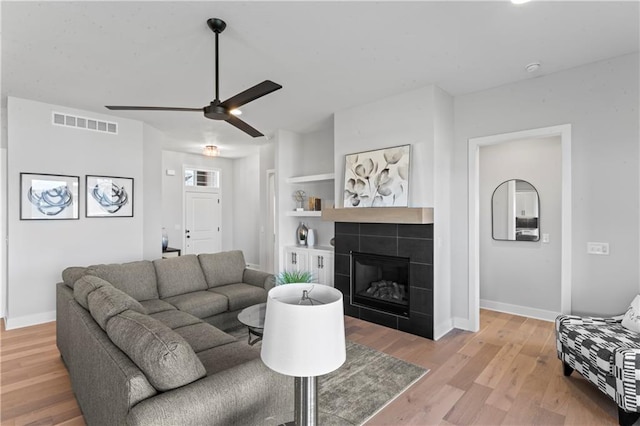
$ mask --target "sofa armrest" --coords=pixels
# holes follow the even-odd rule
[[[146,425],[248,425],[281,424],[288,420],[287,415],[293,412],[294,378],[276,373],[265,366],[259,358],[199,380],[188,385],[158,395],[141,402],[131,409],[127,417],[127,424],[139,426]]]
[[[275,286],[275,279],[274,275],[266,272],[252,269],[246,268],[243,273],[243,282],[249,284],[262,288],[268,291]]]
[[[616,383],[616,392],[617,396],[616,401],[620,407],[629,412],[640,412],[640,400],[638,397],[640,390],[639,382],[640,380],[640,348],[626,348],[622,347],[614,350],[613,354],[614,366],[614,372]]]

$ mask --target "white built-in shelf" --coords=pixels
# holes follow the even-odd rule
[[[285,181],[290,184],[295,183],[303,183],[318,182],[334,180],[334,173],[328,173],[324,174],[310,175],[303,176],[291,177],[286,179]]]
[[[320,211],[286,211],[285,214],[286,216],[301,217],[320,217],[322,212]]]

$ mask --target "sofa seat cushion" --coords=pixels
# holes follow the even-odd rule
[[[265,289],[243,283],[236,283],[228,285],[216,287],[208,291],[214,293],[219,293],[227,297],[229,301],[229,309],[232,311],[245,308],[249,306],[261,303],[265,303],[267,299],[267,292]]]
[[[246,267],[246,263],[242,251],[238,250],[224,252],[204,254],[197,255],[209,288],[212,288],[224,285],[241,282],[243,281],[243,274]]]
[[[160,312],[154,314],[150,314],[150,316],[158,320],[173,330],[180,327],[183,327],[195,324],[202,323],[202,320],[192,315],[185,312],[174,309]]]
[[[150,261],[135,261],[133,262],[118,264],[102,264],[89,266],[86,271],[87,274],[96,276],[105,280],[112,284],[116,288],[128,294],[139,301],[159,298],[156,279],[155,269],[153,265]]]
[[[161,299],[165,299],[170,297],[198,291],[207,290],[208,287],[198,259],[196,255],[187,255],[171,258],[154,260],[153,263],[155,267],[157,276],[158,290]]]
[[[176,310],[175,306],[172,305],[162,300],[158,299],[149,299],[151,300],[140,301],[141,305],[146,309],[148,314],[154,314],[160,312],[171,310]]]
[[[117,346],[142,370],[149,381],[155,388],[161,391],[165,391],[186,385],[206,375],[206,371],[203,365],[191,347],[181,336],[159,321],[149,316],[129,310],[116,315],[108,321],[106,331],[113,343]]]
[[[614,366],[613,353],[615,349],[622,348],[640,348],[640,335],[629,330],[624,327],[619,323],[611,323],[607,324],[563,324],[558,331],[561,344],[566,347],[577,356],[589,361],[592,365],[596,366],[604,374],[614,376]]]
[[[260,357],[260,349],[254,346],[248,346],[245,341],[237,341],[196,353],[198,357],[204,365],[208,376],[216,374],[220,372],[245,363]],[[237,380],[243,380],[240,376]]]
[[[171,297],[165,299],[163,300],[173,305],[180,310],[186,312],[199,318],[204,318],[224,312],[228,310],[228,299],[223,295],[206,291],[196,291]]]
[[[178,328],[173,330],[185,339],[196,353],[229,343],[237,341],[234,337],[204,322],[200,322],[200,323]]]

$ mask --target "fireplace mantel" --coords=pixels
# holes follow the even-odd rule
[[[433,224],[433,208],[382,207],[370,207],[368,208],[322,208],[322,221],[345,222],[374,223],[418,224]]]

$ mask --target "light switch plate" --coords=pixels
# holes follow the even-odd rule
[[[609,245],[608,243],[596,242],[588,242],[587,245],[587,254],[602,255],[609,255]]]

